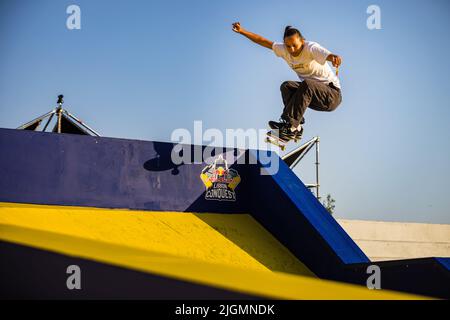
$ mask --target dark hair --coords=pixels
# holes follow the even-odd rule
[[[285,39],[285,38],[293,35],[298,34],[301,39],[304,39],[303,35],[301,33],[298,29],[294,28],[291,26],[286,26],[284,33],[283,39]]]

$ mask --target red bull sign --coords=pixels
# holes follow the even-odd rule
[[[214,162],[203,169],[200,176],[206,188],[205,199],[207,200],[230,201],[236,201],[236,194],[235,189],[241,180],[237,170],[228,168],[225,158],[224,160],[221,154]]]

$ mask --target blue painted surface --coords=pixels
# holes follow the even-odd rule
[[[283,161],[280,161],[276,174],[270,175],[266,175],[267,178],[264,184],[257,184],[267,190],[267,189],[280,188],[283,198],[277,201],[290,203],[296,208],[292,219],[304,219],[325,241],[341,260],[344,263],[358,263],[369,262],[369,259],[317,199],[312,193]],[[259,205],[252,211],[267,210],[270,208],[274,213],[278,211],[279,203],[271,201],[267,201],[263,206],[260,202],[255,202],[255,205]],[[251,154],[258,159],[260,151],[250,150]],[[267,174],[267,165],[262,168]],[[276,216],[272,214],[273,219],[276,224]]]
[[[450,258],[436,258],[437,261],[445,268],[449,271],[450,271]]]
[[[200,174],[206,163],[174,165],[170,157],[174,145],[169,143],[36,132],[11,129],[0,129],[0,202],[10,202],[139,209],[146,210],[231,213],[249,213],[312,271],[319,277],[365,285],[367,277],[366,268],[371,263],[367,257],[293,172],[277,156],[271,159],[279,161],[279,171],[272,175],[260,175],[269,169],[259,161],[252,164],[231,164],[241,176],[241,182],[236,189],[237,202],[205,200],[204,196],[205,188],[200,178]],[[449,258],[430,258],[376,263],[381,266],[384,288],[449,298],[450,279]],[[261,160],[261,153],[252,149],[244,153],[245,158]],[[204,146],[188,146],[192,152],[196,147],[204,151]],[[238,150],[226,149],[233,153],[237,159]]]
[[[331,279],[339,279],[345,264],[354,263],[368,263],[369,259],[306,187],[283,161],[279,161],[277,173],[268,176],[268,165],[255,167],[251,170],[253,183],[251,190],[251,212],[255,219],[268,230],[319,277]],[[250,155],[256,159],[267,158],[261,151],[250,150]]]
[[[237,189],[238,194],[236,202],[205,201],[203,195],[205,188],[200,178],[201,170],[205,167],[204,163],[176,166],[170,159],[173,144],[168,143],[85,136],[69,134],[58,134],[8,129],[0,129],[0,148],[2,155],[0,162],[0,201],[42,204],[68,205],[170,211],[200,211],[233,213],[248,212],[244,195],[248,179],[244,179]],[[237,171],[246,170],[236,164]]]

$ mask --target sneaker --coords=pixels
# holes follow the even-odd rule
[[[280,140],[284,142],[287,142],[293,138],[291,136],[288,128],[286,131],[286,129],[282,127],[281,129],[273,129],[268,132],[267,131],[267,135],[275,138]]]
[[[293,140],[296,142],[302,139],[303,132],[303,128],[302,126],[300,130],[296,130],[292,131],[289,126],[288,128],[283,128],[279,130],[279,138],[286,141]]]
[[[269,121],[269,123],[268,123],[270,128],[276,130],[274,129],[278,129],[278,130],[285,126],[288,126],[289,124],[288,122],[282,119],[281,118],[279,122],[273,121]]]
[[[296,141],[301,139],[303,134],[303,126],[301,126],[301,129],[292,131],[291,126],[288,122],[284,121],[277,122],[273,121],[269,121],[269,125],[273,131],[274,130],[273,134],[274,136],[276,132],[277,137],[284,141],[294,140]]]
[[[268,124],[271,129],[279,129],[284,126],[288,125],[288,123],[287,121],[280,118],[279,122],[273,121],[269,121]],[[303,117],[301,121],[300,120],[300,125],[301,125],[305,124],[305,120]]]
[[[282,126],[279,130],[278,128],[278,137],[282,140],[287,141],[291,140],[295,138],[295,131],[291,131],[290,129],[290,125],[284,125],[286,126]]]

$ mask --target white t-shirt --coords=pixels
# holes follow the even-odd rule
[[[304,46],[299,56],[295,57],[291,56],[283,43],[273,43],[272,49],[277,56],[283,58],[288,64],[297,74],[300,80],[310,79],[325,83],[329,83],[332,82],[337,88],[341,88],[339,80],[326,60],[328,55],[332,53],[318,44],[318,43],[310,41],[305,41]]]

